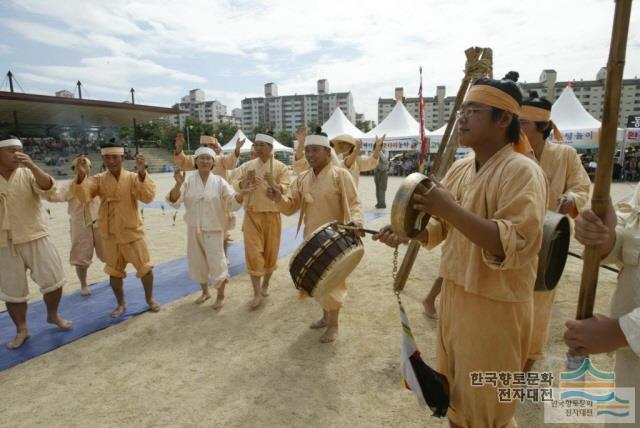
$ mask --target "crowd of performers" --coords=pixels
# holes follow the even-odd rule
[[[574,148],[549,142],[549,134],[557,131],[550,118],[551,102],[531,92],[526,100],[514,81],[483,78],[473,83],[458,113],[459,142],[473,151],[471,155],[455,162],[441,182],[428,191],[417,191],[412,201],[416,209],[432,215],[426,230],[415,238],[428,250],[442,245],[439,276],[423,303],[426,315],[438,319],[437,370],[448,378],[450,403],[447,415],[452,426],[513,427],[516,402],[499,402],[494,387],[472,387],[470,372],[519,372],[532,370],[536,360],[543,359],[556,291],[533,291],[547,209],[575,218],[575,238],[583,244],[600,246],[603,261],[617,263],[622,267],[609,316],[567,321],[564,337],[572,356],[616,351],[616,386],[640,386],[640,186],[636,190],[630,202],[610,207],[606,220],[601,220],[588,207],[590,183]],[[376,140],[372,156],[361,156],[361,142],[346,134],[331,139],[320,133],[309,135],[300,129],[292,179],[286,166],[272,156],[274,137],[256,134],[251,160],[237,167],[243,140],[237,142],[235,153],[223,154],[215,137],[204,136],[193,156],[183,154],[184,139],[179,134],[176,140],[174,186],[165,198],[175,208],[184,203],[187,229],[187,258],[190,277],[203,288],[195,303],[201,304],[210,299],[210,287],[217,291],[214,309],[223,308],[229,275],[226,250],[237,209],[244,208],[242,228],[246,263],[254,294],[249,306],[252,310],[264,304],[277,263],[281,234],[281,215],[299,214],[305,237],[322,225],[332,221],[362,227],[364,222],[357,187],[360,172],[375,169],[383,149],[384,137]],[[26,321],[28,289],[26,271],[43,292],[48,321],[65,330],[73,327],[57,313],[65,281],[61,257],[50,239],[41,211],[41,199],[68,203],[72,243],[70,262],[75,266],[83,295],[91,294],[85,278],[94,253],[104,263],[117,304],[111,315],[118,318],[127,309],[123,285],[126,265],[132,264],[141,280],[150,311],[161,310],[153,296],[153,269],[137,203],[150,203],[155,197],[155,186],[141,155],[137,156],[135,173],[123,170],[124,148],[115,142],[101,148],[107,172],[91,175],[91,163],[81,155],[72,162],[75,176],[68,185],[59,185],[22,152],[22,142],[14,138],[0,141],[0,297],[5,303],[18,332],[7,348],[19,348],[29,337]],[[315,297],[323,314],[310,328],[324,329],[320,342],[332,342],[337,338],[339,313],[348,292],[345,282],[326,295]],[[373,238],[392,247],[408,243],[385,225]]]

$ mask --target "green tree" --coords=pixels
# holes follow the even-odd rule
[[[369,132],[371,129],[370,124],[372,123],[369,121],[365,121],[357,120],[355,124],[356,127],[363,132]]]
[[[270,124],[260,123],[253,129],[252,133],[252,137],[255,138],[255,135],[260,133],[267,134],[272,134],[272,128]]]
[[[213,125],[213,133],[218,139],[221,145],[226,144],[235,134],[239,130],[238,126],[232,123],[226,122],[221,122]]]
[[[321,124],[316,120],[311,120],[307,122],[308,135],[309,134],[313,134],[316,132],[317,128],[321,128]]]
[[[280,143],[281,143],[286,146],[291,147],[293,147],[293,142],[294,138],[292,134],[287,131],[283,130],[279,132],[274,136]]]

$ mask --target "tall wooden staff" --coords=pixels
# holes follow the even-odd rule
[[[454,130],[457,124],[456,115],[473,80],[487,75],[492,76],[492,50],[489,48],[471,47],[464,51],[467,59],[465,69],[465,74],[457,94],[451,114],[440,146],[437,153],[433,168],[434,174],[438,181],[442,179],[453,162],[456,149],[458,145],[457,134]],[[394,286],[394,290],[402,290],[404,287],[416,259],[420,246],[418,242],[412,240],[409,244],[395,279]]]
[[[599,153],[594,188],[591,203],[592,209],[601,219],[605,218],[610,196],[610,188],[615,147],[623,73],[632,0],[616,0],[612,35],[608,61],[605,88],[602,126],[599,139]],[[580,320],[592,317],[597,284],[600,260],[600,254],[598,246],[586,246],[585,251],[576,318]]]

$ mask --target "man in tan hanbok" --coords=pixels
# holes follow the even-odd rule
[[[340,165],[347,169],[351,174],[357,189],[359,182],[360,173],[375,169],[378,164],[383,147],[385,136],[381,138],[376,137],[373,152],[371,156],[361,155],[362,141],[358,140],[347,134],[342,134],[333,138],[330,143],[334,148],[339,159],[342,158]],[[300,174],[311,167],[303,155],[306,133],[306,128],[299,128],[297,136],[297,144],[292,169],[296,174]]]
[[[363,219],[360,200],[352,178],[348,171],[332,162],[331,155],[331,149],[327,137],[323,135],[311,135],[306,137],[305,150],[305,156],[311,168],[296,178],[291,187],[289,195],[284,195],[281,191],[269,189],[269,197],[277,203],[280,210],[288,216],[300,211],[304,224],[304,234],[305,238],[321,226],[330,222],[337,221],[344,224],[351,223],[359,227],[363,226]],[[346,283],[342,283],[325,296],[314,296],[323,309],[323,315],[321,319],[311,324],[312,329],[326,328],[325,332],[319,340],[324,343],[333,342],[337,338],[339,313],[347,293]]]
[[[432,215],[428,227],[417,239],[430,249],[443,242],[440,270],[443,286],[439,311],[437,350],[438,370],[448,378],[450,392],[449,420],[453,427],[516,427],[514,416],[517,401],[500,402],[497,386],[482,381],[479,386],[472,385],[472,373],[481,373],[522,372],[528,355],[533,317],[533,292],[547,199],[545,175],[535,161],[519,154],[522,145],[527,145],[520,136],[518,116],[522,100],[520,90],[512,81],[480,79],[471,87],[458,114],[459,143],[473,149],[475,155],[456,161],[440,184],[413,196],[414,208]],[[385,226],[375,238],[393,246],[402,241]]]
[[[373,152],[370,156],[361,154],[362,146],[362,141],[358,140],[347,134],[342,134],[332,138],[331,143],[335,149],[337,155],[343,157],[343,165],[351,174],[357,189],[359,182],[360,173],[373,170],[378,164],[380,156],[383,146],[385,137],[384,135],[380,138],[376,137]]]
[[[89,203],[94,197],[99,196],[101,200],[99,212],[99,224],[105,261],[105,271],[110,277],[110,284],[116,298],[117,306],[111,314],[113,318],[121,316],[126,309],[123,286],[123,280],[126,275],[126,266],[130,263],[134,266],[144,288],[145,296],[149,309],[153,312],[159,311],[160,307],[153,298],[153,274],[141,216],[138,207],[138,201],[149,203],[153,201],[155,194],[155,185],[150,175],[146,173],[145,159],[141,154],[136,157],[136,173],[123,170],[124,149],[121,145],[110,144],[102,147],[101,152],[107,171],[90,177],[87,159],[83,157],[78,161],[76,168],[76,176],[70,189],[82,203]]]
[[[58,308],[65,279],[60,255],[50,239],[48,229],[43,218],[40,197],[46,197],[54,192],[56,184],[53,178],[40,169],[22,149],[22,144],[16,137],[0,141],[0,299],[6,302],[7,310],[16,327],[16,337],[5,345],[10,349],[19,348],[29,337],[26,315],[29,291],[26,270],[30,270],[30,277],[40,288],[47,311],[47,322],[65,330],[70,328],[72,323],[61,318],[58,312]]]
[[[548,201],[547,210],[553,211],[574,217],[587,205],[590,187],[590,180],[574,148],[564,144],[552,143],[547,139],[553,130],[555,139],[560,140],[562,136],[550,119],[552,105],[546,98],[539,98],[537,92],[531,92],[529,98],[524,101],[520,117],[521,128],[526,134],[533,149],[536,159],[544,172],[548,183]],[[544,358],[544,349],[548,340],[552,308],[556,292],[555,288],[550,291],[534,291],[534,314],[533,333],[530,352],[525,371],[529,371],[536,360]]]
[[[265,134],[256,134],[254,146],[257,158],[249,161],[240,166],[233,184],[236,190],[240,191],[245,188],[256,186],[256,189],[244,197],[244,208],[243,235],[247,270],[251,277],[254,293],[254,297],[251,303],[251,308],[256,309],[262,302],[263,297],[268,295],[269,282],[273,273],[276,269],[281,237],[281,217],[279,209],[274,202],[267,197],[267,189],[274,187],[278,188],[280,192],[287,192],[290,184],[290,180],[287,166],[273,157],[273,137]]]
[[[69,261],[75,268],[81,287],[80,293],[84,296],[90,295],[91,291],[87,282],[87,271],[92,262],[94,252],[100,261],[104,261],[101,239],[98,224],[98,213],[101,199],[97,197],[87,204],[81,203],[77,197],[70,191],[71,181],[56,188],[56,192],[45,198],[51,202],[67,202],[70,221],[70,227],[71,247]],[[80,158],[76,157],[72,162],[72,167],[74,171]],[[88,167],[91,168],[91,162],[87,159]]]

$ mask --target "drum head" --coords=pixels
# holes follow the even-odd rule
[[[429,189],[433,184],[429,178],[422,174],[418,173],[413,173],[405,178],[395,195],[391,211],[391,227],[394,233],[402,237],[409,238],[413,238],[423,231],[426,227],[430,217],[429,215],[418,211],[414,209],[411,199],[418,186],[424,186]]]
[[[554,289],[559,281],[563,272],[568,254],[570,241],[570,223],[566,216],[554,212],[548,211],[545,217],[545,222],[543,232],[543,243],[539,255],[539,262],[537,276],[535,286],[535,291],[549,291]]]
[[[346,280],[346,279],[358,265],[364,254],[364,247],[360,246],[347,251],[339,257],[328,267],[323,276],[319,281],[313,292],[313,296],[316,297],[327,295],[335,288]]]

